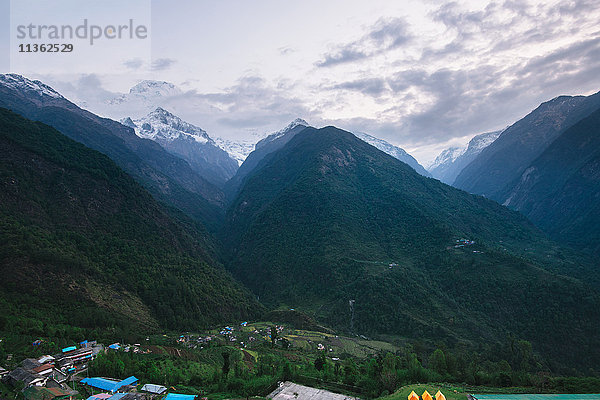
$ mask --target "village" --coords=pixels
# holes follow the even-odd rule
[[[317,400],[358,400],[358,387],[320,379],[295,373],[293,381],[282,375],[265,385],[242,396],[206,390],[199,384],[184,385],[161,378],[162,374],[151,378],[147,370],[153,367],[152,360],[143,367],[119,373],[98,373],[97,364],[101,359],[122,357],[134,359],[187,361],[211,358],[226,353],[240,355],[237,362],[252,371],[265,366],[270,370],[272,361],[266,356],[266,364],[260,360],[267,354],[278,354],[298,364],[316,364],[321,357],[331,370],[344,371],[349,359],[364,359],[385,354],[398,354],[399,348],[390,343],[371,340],[363,336],[338,336],[334,332],[298,329],[286,323],[244,321],[200,332],[164,333],[141,338],[141,343],[130,344],[118,342],[106,345],[95,341],[83,341],[48,354],[38,355],[42,339],[31,342],[32,353],[38,353],[36,357],[14,360],[11,353],[0,365],[0,400],[221,400],[232,399]],[[530,400],[526,397],[489,398],[484,395],[467,395],[465,385],[441,384],[432,385],[413,384],[402,387],[381,400],[510,400]],[[217,362],[216,370],[226,370],[222,360]],[[593,397],[582,397],[571,400],[599,400]],[[225,373],[217,379],[226,383]],[[230,373],[233,378],[239,372]]]
[[[153,338],[147,337],[144,344],[136,343],[132,344],[114,343],[107,345],[93,341],[83,341],[75,345],[65,347],[55,354],[49,354],[34,358],[26,358],[15,365],[13,359],[13,368],[9,370],[0,366],[0,377],[3,383],[27,400],[149,400],[153,399],[170,400],[192,400],[205,397],[193,393],[189,394],[178,392],[175,387],[170,387],[161,382],[141,382],[133,375],[120,380],[115,377],[90,376],[89,366],[99,355],[114,352],[141,354],[167,354],[174,357],[186,357],[190,351],[202,351],[211,346],[224,346],[237,349],[243,354],[244,359],[256,362],[258,353],[252,349],[259,346],[276,346],[283,349],[294,347],[300,350],[325,354],[334,363],[340,361],[340,354],[355,354],[359,356],[366,356],[382,349],[393,350],[388,343],[371,342],[365,337],[350,338],[342,337],[326,332],[308,331],[293,329],[283,324],[241,322],[200,333],[191,333],[187,332],[177,335],[157,335]],[[281,387],[276,389],[280,398],[285,392]],[[40,345],[41,339],[32,343],[33,348]],[[307,393],[313,388],[306,387]]]

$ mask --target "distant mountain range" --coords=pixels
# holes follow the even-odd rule
[[[214,140],[216,145],[228,153],[230,157],[237,161],[238,166],[242,164],[250,153],[255,149],[256,142],[253,140],[235,140],[224,139],[219,137],[215,137]]]
[[[201,227],[179,213],[159,203],[142,187],[106,156],[66,137],[48,125],[28,120],[0,107],[0,245],[0,300],[3,305],[2,316],[6,318],[31,318],[46,326],[63,326],[109,330],[119,327],[117,332],[149,332],[167,329],[198,329],[233,318],[249,318],[259,315],[262,308],[248,291],[231,277],[219,263],[213,239]],[[37,94],[53,95],[45,86],[27,84]]]
[[[393,145],[384,140],[372,136],[368,134],[358,132],[360,133],[354,133],[358,138],[366,142],[397,159],[407,164],[411,167],[418,173],[424,176],[429,177],[433,176],[422,166],[418,163],[416,159],[409,154],[403,149]]]
[[[63,97],[51,88],[38,81],[33,81],[15,74],[0,75],[0,106],[11,110],[31,119],[43,122],[55,128],[65,135],[109,156],[122,168],[137,180],[159,199],[180,209],[209,226],[215,226],[221,212],[220,208],[224,201],[224,194],[220,189],[201,176],[184,160],[167,152],[156,142],[138,137],[131,128],[112,120],[100,117],[80,108]]]
[[[503,203],[507,199],[501,198],[506,186],[518,179],[532,161],[539,157],[550,144],[566,129],[587,116],[600,107],[600,93],[590,96],[561,96],[542,104],[522,119],[510,126],[490,145],[481,152],[479,156],[463,169],[458,175],[454,183],[455,186],[472,193],[480,194]]]
[[[121,117],[124,109],[136,110],[138,114],[150,114],[158,107],[171,110],[170,105],[177,106],[179,98],[185,94],[182,90],[172,83],[161,81],[144,80],[132,87],[128,93],[117,96],[105,104],[97,105],[98,109],[109,115],[117,116],[122,121],[131,116]],[[249,139],[226,139],[214,136],[212,138],[215,144],[226,152],[241,165],[249,154],[255,150],[256,143],[262,140],[271,141],[277,139],[271,135],[257,135]],[[354,133],[359,137],[374,146],[406,163],[425,176],[430,176],[428,172],[411,156],[402,149],[383,140],[364,133]],[[307,122],[298,118],[307,126]],[[285,131],[287,127],[280,130]]]
[[[219,147],[211,137],[203,130],[185,121],[162,108],[159,107],[144,117],[134,120],[127,118],[120,121],[124,125],[131,127],[139,137],[153,140],[157,142],[170,153],[178,156],[187,161],[197,173],[216,185],[221,186],[234,175],[238,167],[237,161],[231,158],[228,153]]]
[[[518,332],[547,355],[570,357],[568,363],[575,362],[574,353],[590,360],[597,356],[595,346],[583,344],[590,338],[573,333],[567,341],[564,335],[573,323],[585,322],[583,330],[591,332],[600,320],[598,295],[586,299],[586,304],[571,304],[563,295],[585,289],[585,284],[552,273],[572,271],[575,258],[565,263],[554,244],[522,216],[494,202],[420,176],[413,169],[344,131],[331,127],[319,129],[304,127],[278,148],[262,158],[246,176],[231,203],[222,237],[229,259],[226,265],[271,308],[282,304],[308,310],[334,327],[350,329],[349,300],[355,300],[355,330],[367,333],[382,332],[433,340],[499,340],[508,332]],[[579,260],[587,269],[587,277],[594,274],[591,265]],[[545,329],[549,322],[553,330]]]
[[[502,130],[484,133],[477,135],[470,140],[467,146],[463,147],[452,147],[442,151],[428,168],[429,171],[433,177],[447,184],[452,185],[460,172],[479,155],[482,151],[496,140],[502,132]]]
[[[598,199],[597,189],[599,180],[594,171],[594,152],[600,150],[596,141],[598,131],[594,123],[594,117],[600,108],[600,92],[590,96],[561,96],[544,103],[520,120],[509,127],[458,173],[453,185],[473,193],[483,195],[509,207],[520,211],[556,240],[599,254],[598,238],[600,234],[597,222],[600,218],[600,212],[595,206]]]
[[[300,118],[253,144],[237,144],[218,139],[155,104],[140,117],[112,121],[83,110],[41,82],[10,74],[0,76],[0,140],[3,146],[0,162],[1,269],[7,279],[0,283],[0,300],[9,306],[11,315],[43,316],[72,314],[79,325],[91,314],[105,326],[134,326],[144,331],[168,327],[182,330],[238,318],[259,318],[266,308],[295,307],[339,330],[356,334],[383,334],[475,349],[482,345],[492,347],[510,337],[529,340],[552,370],[595,367],[600,356],[600,293],[600,276],[595,258],[600,252],[600,95],[553,98],[504,130],[476,135],[465,148],[450,148],[439,155],[428,173],[403,149],[364,133],[353,134],[333,127],[316,129]],[[135,100],[147,108],[157,96],[178,96],[176,87],[166,82],[145,81],[112,102],[112,108]],[[223,269],[221,263],[253,292],[254,296]],[[45,281],[50,289],[35,303]],[[349,301],[355,313],[350,324]]]
[[[567,129],[545,149],[543,153],[528,165],[520,177],[506,186],[503,192],[499,193],[500,198],[506,199],[503,204],[521,212],[557,240],[589,251],[600,256],[600,108],[593,113]]]

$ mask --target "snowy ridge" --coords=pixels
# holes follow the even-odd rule
[[[405,157],[409,154],[403,149],[399,147],[393,145],[386,141],[367,134],[362,132],[358,132],[353,134],[354,135],[382,151],[396,158]]]
[[[431,174],[436,178],[447,184],[453,184],[458,174],[486,148],[498,138],[504,130],[489,132],[480,134],[473,137],[466,146],[460,147],[451,147],[442,151],[428,168]]]
[[[134,95],[145,96],[170,96],[180,94],[181,90],[171,83],[164,81],[160,81],[144,80],[131,88],[129,93]]]
[[[478,135],[472,138],[468,145],[467,152],[475,152],[478,154],[485,148],[487,147],[497,139],[504,130],[499,130],[495,131]]]
[[[47,96],[59,99],[65,98],[52,88],[38,80],[31,80],[20,75],[16,74],[0,74],[0,84],[15,90],[27,92],[33,91],[42,96]]]
[[[393,145],[386,141],[362,132],[353,133],[355,136],[382,151],[407,164],[420,174],[424,176],[430,176],[430,174],[426,171],[424,167],[419,164],[416,159],[403,149],[397,146]]]
[[[450,164],[456,161],[456,159],[465,153],[467,149],[467,146],[463,146],[461,147],[451,147],[442,151],[428,167],[428,170],[433,170],[444,164]]]
[[[255,141],[234,141],[216,137],[214,139],[216,145],[228,153],[230,157],[237,161],[240,166],[247,157],[255,148]]]
[[[182,92],[178,87],[171,83],[163,81],[144,80],[131,88],[129,93],[121,95],[108,101],[108,104],[113,105],[118,105],[123,103],[132,102],[147,104],[156,104],[157,99],[175,96],[181,94]]]
[[[283,136],[288,132],[296,127],[301,125],[306,127],[310,126],[306,121],[300,118],[296,118],[284,128],[280,130],[269,135],[265,138],[259,142],[267,142],[275,140]]]
[[[209,143],[214,144],[214,142],[204,130],[189,123],[174,115],[160,107],[159,107],[144,117],[134,120],[128,117],[119,121],[123,124],[132,127],[138,137],[154,140],[160,142],[171,142],[183,136],[188,137],[199,143]]]
[[[131,127],[137,136],[155,141],[163,147],[166,151],[183,159],[200,175],[212,183],[218,185],[222,185],[234,175],[239,166],[237,161],[229,156],[227,152],[217,146],[214,140],[209,137],[206,131],[185,121],[161,107],[158,107],[140,119],[123,118],[120,122],[124,125]]]

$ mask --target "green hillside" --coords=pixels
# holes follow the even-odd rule
[[[260,312],[262,306],[216,262],[213,241],[203,229],[182,215],[157,203],[152,196],[107,157],[68,138],[47,125],[32,122],[4,109],[0,109],[0,232],[0,275],[0,305],[3,309],[0,330],[47,336],[58,326],[80,327],[99,330],[116,326],[126,332],[141,334],[145,332],[172,327],[181,329],[202,327],[233,318],[248,318]]]
[[[526,170],[517,180],[507,187],[502,195],[506,199],[506,205],[521,212],[557,240],[595,253],[600,254],[600,183],[600,109],[563,132]]]
[[[588,271],[587,266],[571,259],[522,216],[493,202],[420,176],[406,165],[339,129],[329,127],[321,129],[309,128],[298,134],[282,149],[265,158],[248,177],[228,212],[223,238],[232,255],[227,266],[269,306],[285,305],[302,309],[337,328],[361,334],[383,333],[456,345],[491,344],[504,340],[510,334],[533,342],[536,350],[563,365],[591,365],[598,356],[596,328],[600,321],[599,298],[595,291],[578,280],[557,275],[551,271]],[[460,238],[476,242],[461,246]],[[350,300],[354,300],[354,315],[350,309]]]
[[[222,219],[224,196],[221,190],[194,171],[186,161],[168,152],[156,142],[138,137],[131,128],[109,119],[100,117],[81,108],[64,98],[41,95],[34,90],[19,90],[10,85],[0,84],[0,107],[11,110],[28,119],[42,122],[51,126],[66,136],[106,155],[147,190],[158,200],[181,210],[210,230],[216,230]],[[1,75],[2,80],[17,81],[21,87],[31,85],[35,87],[36,83],[17,75]]]

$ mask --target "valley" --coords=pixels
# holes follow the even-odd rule
[[[563,97],[548,101],[508,128],[474,136],[465,148],[444,151],[428,172],[404,149],[365,133],[355,133],[332,126],[317,128],[299,118],[249,147],[224,142],[160,106],[117,122],[83,110],[44,83],[11,74],[0,76],[0,241],[0,309],[0,366],[11,372],[28,369],[21,363],[72,348],[77,353],[88,339],[104,346],[88,363],[59,369],[78,399],[94,395],[82,377],[104,377],[119,381],[134,375],[140,385],[123,394],[137,400],[143,384],[162,385],[172,393],[220,399],[266,397],[284,380],[365,399],[407,397],[407,392],[443,389],[448,399],[464,399],[468,393],[595,392],[600,386],[596,370],[600,352],[600,276],[596,262],[598,96]],[[20,397],[29,383],[2,383],[0,397]],[[168,86],[144,82],[147,88]]]

